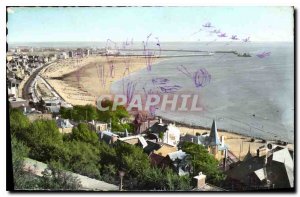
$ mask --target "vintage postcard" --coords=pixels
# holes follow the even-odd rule
[[[9,190],[22,191],[120,191],[227,191],[231,192],[252,191],[295,191],[294,170],[295,103],[294,8],[285,6],[220,7],[174,7],[21,7],[7,6],[7,34],[6,71],[8,124],[7,131],[10,160],[8,167],[13,185]]]

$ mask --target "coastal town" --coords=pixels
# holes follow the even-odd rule
[[[99,113],[96,108],[96,98],[107,90],[92,95],[90,90],[86,90],[84,85],[74,79],[70,84],[60,79],[70,73],[75,73],[95,59],[99,60],[111,56],[116,59],[120,57],[120,52],[113,52],[104,48],[46,48],[18,47],[9,49],[7,53],[7,88],[9,104],[12,109],[17,109],[31,123],[38,121],[53,121],[62,136],[68,136],[73,135],[85,125],[88,131],[96,135],[100,143],[104,143],[112,149],[122,145],[134,147],[142,151],[149,161],[151,166],[161,170],[170,169],[178,177],[187,177],[189,184],[187,191],[243,191],[277,189],[289,189],[294,188],[294,145],[282,140],[269,140],[242,135],[218,129],[218,120],[211,120],[211,128],[189,125],[179,122],[175,122],[143,111],[133,110],[123,117],[107,117],[100,119],[90,113]],[[104,191],[140,190],[127,175],[131,171],[122,167],[114,175],[114,179],[96,179],[92,176],[74,174],[81,182],[81,186],[76,189]],[[190,150],[194,144],[202,148],[217,165],[215,170],[221,178],[217,181],[213,180],[214,175],[205,173],[210,173],[203,158],[197,158],[197,154]],[[46,161],[27,158],[23,170],[37,177],[44,176],[41,172],[47,168]],[[154,186],[146,190],[167,190],[166,188]],[[182,190],[181,188],[171,187],[171,190]],[[115,125],[131,125],[120,127]],[[118,158],[123,156],[115,155],[114,157]]]
[[[238,193],[243,192],[296,192],[296,139],[295,70],[295,8],[291,6],[222,6],[104,6],[94,7],[82,6],[46,7],[6,6],[6,13],[6,126],[6,190],[17,192],[45,191],[50,192],[113,192],[121,194],[128,192],[185,192],[201,194],[208,192]]]

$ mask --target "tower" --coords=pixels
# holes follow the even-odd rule
[[[221,143],[219,139],[218,133],[217,130],[217,126],[215,120],[213,120],[213,121],[210,134],[208,138],[208,144],[209,152],[214,155],[215,158],[218,158],[218,147]]]

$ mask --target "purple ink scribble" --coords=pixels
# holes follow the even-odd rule
[[[211,80],[211,76],[205,68],[201,69],[200,69],[195,72],[193,77],[194,83],[196,87],[196,88],[203,87],[204,87],[209,84]]]
[[[156,85],[161,85],[169,83],[170,80],[166,78],[153,78],[152,81],[153,84]]]
[[[124,77],[126,73],[129,74],[130,72],[130,68],[132,64],[131,57],[132,53],[126,52],[125,55],[127,56],[124,56],[123,60],[125,67],[123,74]],[[129,43],[128,38],[125,43],[124,41],[123,43],[123,47],[124,51],[132,51],[133,43],[133,37]]]
[[[149,95],[153,95],[155,94],[153,90],[152,91],[152,87],[151,89],[146,88],[147,84],[147,81],[143,86],[143,88],[142,88],[144,92],[145,96],[146,99],[148,96]],[[155,116],[156,108],[157,107],[152,105],[149,107],[149,111],[150,115]],[[156,92],[156,95],[159,95],[159,92]]]
[[[218,34],[222,32],[220,31],[222,30],[218,29],[219,30],[215,29],[212,31],[209,32],[211,33]]]
[[[161,55],[161,45],[158,37],[155,37],[156,41],[155,43],[156,43],[154,47],[151,49],[150,45],[149,40],[152,35],[152,33],[150,33],[147,37],[146,41],[143,41],[143,54],[145,58],[146,62],[147,70],[150,71],[152,70],[152,66],[154,61],[154,58],[156,58]],[[158,48],[159,53],[160,54],[156,55],[156,52]]]
[[[191,73],[185,66],[181,65],[182,66],[178,66],[177,69],[179,71],[185,75],[190,78],[192,78],[193,75]]]
[[[109,73],[111,78],[115,77],[114,76],[114,72],[115,74],[114,70],[115,66],[114,64],[115,58],[114,56],[119,54],[120,53],[116,43],[109,39],[107,39],[106,46],[106,58],[107,62],[109,65],[110,72]]]
[[[156,89],[157,89],[162,93],[174,93],[180,89],[181,87],[182,86],[172,84],[169,79],[161,77],[157,77],[159,78],[152,78],[152,83],[155,88]]]
[[[239,37],[238,39],[237,35],[232,35],[230,39],[233,40],[239,40]]]
[[[210,22],[208,22],[202,25],[202,26],[206,28],[210,28],[213,27]]]
[[[250,37],[248,37],[241,40],[244,42],[250,42]]]
[[[178,91],[180,88],[181,90],[181,86],[177,85],[173,85],[169,86],[168,85],[166,86],[160,86],[160,90],[164,93],[174,93]]]
[[[105,74],[104,65],[100,65],[96,66],[97,68],[98,77],[101,85],[103,86],[101,87],[105,87],[106,85],[106,81]]]
[[[129,104],[132,100],[135,90],[137,84],[133,82],[131,82],[131,81],[127,83],[126,86],[126,90],[125,94],[127,99],[127,104]]]
[[[257,54],[257,57],[262,58],[263,58],[267,57],[271,55],[271,52],[264,52]]]
[[[177,69],[179,71],[185,75],[192,80],[196,88],[204,87],[209,84],[211,80],[211,76],[205,68],[201,68],[197,70],[197,71],[192,74],[185,66],[181,65],[182,66],[178,66]]]
[[[80,86],[80,78],[81,72],[80,74],[81,70],[82,69],[78,69],[76,72],[76,77],[78,85],[79,88]]]
[[[221,33],[217,36],[220,37],[227,37],[226,33]]]
[[[154,106],[150,106],[149,108],[149,112],[151,116],[155,116],[156,114],[155,115],[156,110],[156,107]]]

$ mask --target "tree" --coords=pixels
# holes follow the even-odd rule
[[[29,155],[32,158],[42,162],[48,162],[51,160],[60,158],[64,151],[63,146],[62,135],[60,134],[56,124],[55,121],[49,120],[36,120],[30,126],[26,132],[25,131],[21,139],[25,142],[27,146],[31,148]]]
[[[73,172],[87,176],[91,178],[95,178],[100,179],[100,173],[101,167],[100,160],[101,162],[100,153],[98,147],[89,143],[78,141],[73,140],[73,141],[66,142],[64,143],[66,150],[66,154],[61,162],[62,163],[63,163],[65,168],[70,170]]]
[[[117,142],[115,146],[116,156],[117,154],[117,160],[116,162],[118,170],[126,170],[126,175],[124,176],[133,176],[131,177],[141,176],[143,171],[149,168],[150,168],[150,161],[147,155],[142,151],[144,150],[139,147],[138,147],[125,143],[121,142]]]
[[[42,178],[40,179],[39,186],[41,189],[50,190],[77,190],[81,188],[81,184],[78,178],[71,175],[71,173],[67,172],[64,171],[61,164],[57,162],[51,162],[48,166],[42,173]]]
[[[16,136],[12,136],[11,140],[12,146],[12,161],[13,169],[14,189],[17,190],[36,189],[38,189],[38,180],[32,175],[28,173],[24,172],[23,167],[24,158],[28,156],[29,150],[29,148],[21,142],[17,140]]]
[[[20,110],[16,109],[11,109],[9,115],[10,124],[10,128],[11,134],[16,135],[16,137],[21,138],[23,137],[23,133],[28,129],[30,125],[30,121],[29,120]]]
[[[95,145],[99,142],[99,138],[97,134],[89,129],[87,124],[81,123],[79,125],[78,123],[77,129],[75,126],[72,130],[71,139],[79,141],[81,141],[89,143]]]
[[[191,164],[193,167],[193,172],[192,176],[194,176],[200,172],[202,172],[207,175],[207,180],[215,184],[217,184],[224,179],[224,176],[218,167],[218,162],[207,150],[204,146],[196,144],[189,142],[184,142],[182,149],[185,152],[190,155],[191,160]]]

